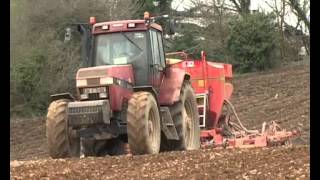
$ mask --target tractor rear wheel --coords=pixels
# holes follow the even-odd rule
[[[193,90],[189,82],[184,82],[181,91],[180,96],[180,100],[170,107],[170,112],[172,117],[179,137],[179,141],[172,141],[168,142],[169,144],[170,150],[192,150],[200,148],[200,135],[199,118],[196,100]]]
[[[160,149],[160,139],[161,135],[160,122],[160,117],[158,107],[155,99],[151,93],[141,91],[143,92],[137,92],[132,95],[130,99],[128,104],[127,117],[127,125],[128,141],[132,154],[157,154]]]
[[[75,156],[79,155],[79,138],[72,137],[71,132],[67,125],[67,105],[69,100],[65,99],[61,99],[52,102],[49,107],[47,116],[46,125],[46,132],[47,140],[49,151],[49,155],[53,158],[64,158],[70,156]]]

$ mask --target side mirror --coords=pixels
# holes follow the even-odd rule
[[[168,30],[168,34],[171,35],[175,34],[176,30],[176,20],[174,19],[170,19],[168,23],[169,23],[168,26],[169,27]]]
[[[71,28],[69,27],[67,27],[65,31],[64,41],[65,43],[70,41],[71,39]]]

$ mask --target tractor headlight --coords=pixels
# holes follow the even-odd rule
[[[80,99],[84,100],[82,99],[88,99],[88,94],[81,94],[80,97]]]
[[[104,77],[100,78],[100,84],[103,85],[108,85],[113,84],[113,78],[111,77]]]
[[[99,93],[99,97],[102,98],[107,98],[108,97],[106,92],[102,92],[104,93]]]
[[[79,87],[83,86],[87,86],[87,80],[85,79],[80,79],[76,80],[76,86]]]
[[[83,88],[82,91],[83,94],[87,94],[100,93],[106,93],[107,92],[106,87],[96,87],[94,88]]]
[[[80,99],[82,100],[91,99],[91,100],[95,99],[104,98],[108,98],[108,96],[107,87],[94,87],[92,88],[80,88]]]

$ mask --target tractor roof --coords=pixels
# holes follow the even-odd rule
[[[145,20],[123,20],[121,21],[114,21],[97,23],[93,25],[93,29],[92,33],[95,34],[107,33],[118,32],[133,31],[146,30],[152,28],[153,28],[162,32],[162,27],[159,25],[155,23],[152,23],[148,26],[145,22]]]

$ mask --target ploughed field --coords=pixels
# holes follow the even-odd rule
[[[167,152],[156,155],[104,157],[100,158],[69,159],[53,160],[48,156],[45,135],[45,118],[29,119],[10,119],[10,174],[13,179],[36,179],[48,177],[55,179],[120,179],[204,179],[286,179],[290,178],[309,179],[309,164],[310,156],[309,152],[310,122],[310,98],[309,93],[310,73],[308,64],[302,65],[293,65],[282,68],[260,73],[253,73],[235,76],[233,82],[235,91],[231,100],[243,124],[249,129],[261,129],[262,123],[274,120],[287,130],[296,129],[301,130],[301,137],[294,139],[292,146],[287,146],[271,148],[214,150],[210,149],[204,149],[196,151],[180,152]]]
[[[168,152],[157,155],[127,156],[120,156],[77,159],[57,159],[59,160],[46,159],[22,161],[10,161],[10,172],[12,179],[39,179],[49,177],[52,179],[197,179],[201,180],[206,179],[258,179],[256,178],[265,179],[309,179],[310,159],[308,146],[293,147],[270,148],[256,149],[240,149],[242,150],[232,149],[222,150],[202,149],[197,151],[179,152]]]

